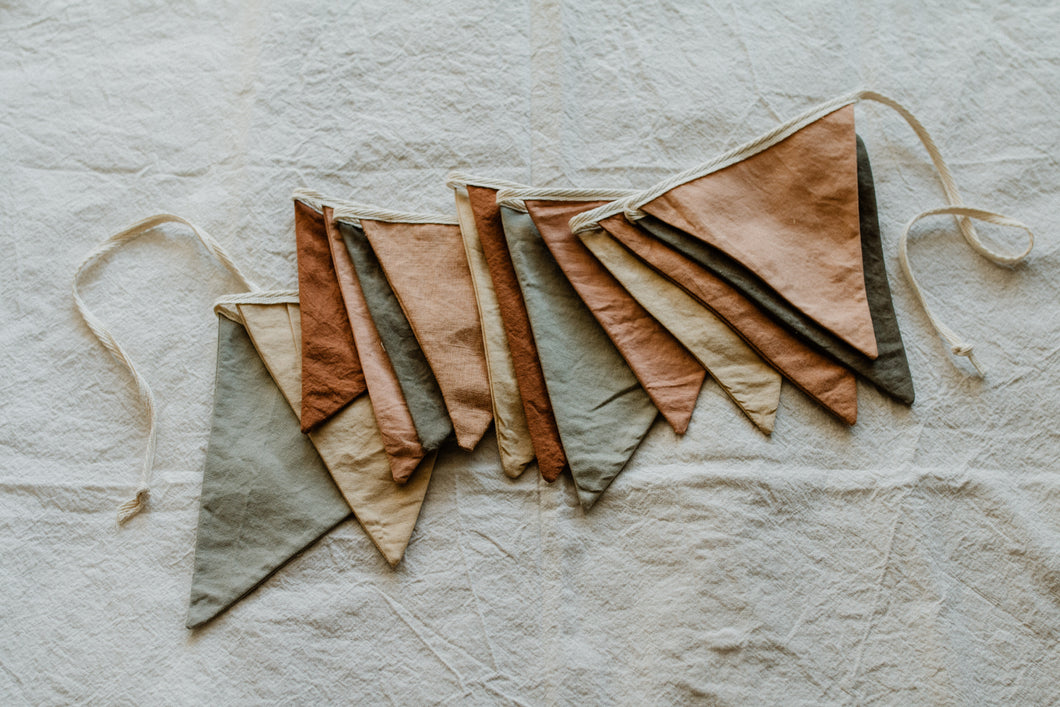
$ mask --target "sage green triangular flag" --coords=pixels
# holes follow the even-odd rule
[[[263,365],[244,327],[226,318],[219,317],[217,366],[212,425],[204,470],[190,602],[186,625],[189,629],[202,625],[238,601],[298,553],[310,545],[349,515],[350,509],[309,439],[301,433],[297,417]]]
[[[582,506],[588,509],[624,467],[648,431],[658,412],[617,349],[566,278],[548,250],[529,215],[502,206],[501,211],[505,235],[524,298],[560,435]]]

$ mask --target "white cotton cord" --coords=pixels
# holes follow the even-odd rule
[[[498,190],[508,188],[520,188],[526,186],[522,184],[501,179],[491,178],[484,178],[459,171],[452,171],[447,176],[446,187],[453,189],[459,187],[476,186]]]
[[[502,188],[497,193],[496,199],[497,205],[525,213],[527,210],[525,200],[562,201],[592,201],[605,200],[610,202],[616,199],[625,198],[640,193],[629,189],[550,188],[546,187],[519,187],[515,188]]]
[[[418,223],[460,225],[456,214],[437,214],[406,212],[382,208],[329,197],[308,189],[298,189],[293,192],[293,200],[301,202],[319,211],[329,207],[334,211],[333,218],[360,227],[360,219],[394,223]]]
[[[457,215],[419,213],[395,211],[366,205],[343,203],[334,206],[330,201],[325,204],[333,208],[333,220],[339,221],[360,227],[362,219],[390,223],[459,225]]]
[[[614,215],[626,213],[633,213],[633,205],[639,196],[639,192],[634,194],[611,202],[576,215],[569,222],[569,226],[573,234],[577,234],[588,231],[599,229],[599,222]]]
[[[971,224],[969,219],[975,219],[996,225],[1021,229],[1028,235],[1027,247],[1021,252],[1011,252],[1007,253],[990,249],[979,238],[974,228],[961,230],[973,250],[998,265],[1013,266],[1022,261],[1032,250],[1034,243],[1034,235],[1028,226],[1020,222],[993,212],[964,206],[948,206],[922,212],[907,223],[900,237],[898,254],[900,264],[914,294],[932,325],[943,339],[949,344],[951,352],[956,356],[967,357],[981,377],[985,377],[985,370],[974,355],[972,345],[965,342],[949,327],[935,318],[927,304],[922,291],[911,270],[908,259],[908,236],[914,225],[923,218],[941,215],[951,215],[959,217],[959,222]]]
[[[334,200],[330,200],[326,197],[318,192],[308,189],[296,189],[292,195],[293,200],[297,201],[309,206],[318,212],[322,212],[325,206],[330,204]]]
[[[238,309],[238,305],[251,304],[299,304],[299,292],[295,290],[278,290],[274,291],[254,290],[248,292],[225,295],[215,300],[213,309],[215,313],[240,324],[246,324]]]
[[[82,260],[75,273],[72,284],[72,292],[78,312],[98,341],[122,364],[128,369],[135,382],[148,419],[148,439],[138,484],[134,497],[119,506],[117,513],[118,525],[123,524],[144,509],[148,500],[152,469],[156,446],[156,432],[157,414],[153,395],[145,379],[140,375],[131,359],[98,317],[91,312],[80,295],[78,287],[82,275],[91,265],[122,246],[161,225],[168,223],[180,223],[190,228],[210,254],[214,257],[249,289],[257,289],[256,285],[239,269],[224,249],[207,233],[181,217],[169,214],[160,214],[149,217],[106,239],[95,248]]]
[[[925,211],[916,216],[906,225],[899,242],[899,259],[904,273],[915,296],[939,335],[948,342],[952,353],[957,356],[967,357],[981,377],[985,377],[985,371],[972,352],[972,346],[963,342],[954,331],[932,315],[909,265],[907,247],[908,234],[915,223],[926,217],[938,215],[955,215],[958,226],[965,241],[975,252],[998,265],[1011,266],[1018,264],[1031,252],[1034,242],[1034,233],[1023,223],[997,213],[965,206],[952,175],[935,143],[922,125],[909,110],[893,99],[872,91],[864,90],[857,93],[859,99],[877,102],[892,108],[910,125],[928,153],[936,169],[949,206]],[[1028,234],[1028,243],[1026,249],[1020,253],[1005,253],[990,249],[981,240],[973,224],[972,219],[1007,227],[1019,228]]]

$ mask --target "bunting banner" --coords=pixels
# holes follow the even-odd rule
[[[588,511],[626,466],[660,414],[678,435],[685,434],[709,376],[757,429],[772,434],[784,379],[848,426],[857,422],[859,377],[899,404],[913,404],[913,382],[888,283],[869,154],[855,131],[854,105],[867,100],[892,108],[913,128],[938,171],[948,204],[909,220],[898,241],[898,259],[914,295],[951,351],[983,372],[969,345],[934,317],[910,269],[907,248],[910,231],[922,217],[950,214],[973,250],[1000,265],[1016,265],[1032,250],[1034,234],[1019,221],[964,205],[949,171],[924,128],[901,104],[871,91],[859,91],[823,104],[736,149],[642,191],[540,188],[452,173],[449,179],[457,215],[408,213],[344,202],[299,189],[294,198],[298,292],[266,291],[248,279],[212,237],[176,215],[153,216],[106,240],[86,257],[74,275],[74,302],[93,335],[132,373],[149,422],[147,447],[136,495],[119,508],[119,524],[141,512],[148,501],[156,425],[153,395],[120,345],[84,304],[77,289],[82,272],[96,260],[162,224],[182,223],[249,291],[220,298],[213,414],[203,478],[187,626],[200,627],[230,607],[352,513],[389,565],[400,563],[413,534],[439,451],[449,438],[470,452],[494,423],[502,473],[516,479],[536,460],[541,478],[552,483],[568,468],[580,506]],[[1029,236],[1023,252],[997,252],[980,241],[972,220],[1021,229]]]

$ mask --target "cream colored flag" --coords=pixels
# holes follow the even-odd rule
[[[535,458],[534,449],[516,378],[512,355],[509,348],[497,297],[479,237],[466,185],[451,181],[465,250],[472,277],[485,347],[496,432],[502,467],[505,474],[513,479],[520,476]]]
[[[580,233],[582,241],[638,302],[692,352],[756,426],[768,434],[772,432],[781,390],[781,376],[716,315],[627,250],[601,228]]]

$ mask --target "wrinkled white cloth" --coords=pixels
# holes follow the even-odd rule
[[[199,4],[12,1],[0,13],[0,424],[0,697],[3,704],[312,702],[594,704],[687,703],[1046,703],[1060,699],[1060,313],[1056,297],[1060,68],[1056,3],[757,3],[753,5],[539,0],[358,3],[346,10],[297,0]],[[131,381],[78,320],[68,288],[74,268],[96,242],[152,213],[175,212],[207,228],[263,286],[289,288],[296,283],[291,193],[297,186],[402,210],[452,210],[444,175],[453,167],[542,186],[643,187],[755,136],[808,107],[863,84],[895,97],[911,108],[938,141],[969,204],[1017,217],[1039,232],[1038,249],[1017,269],[996,268],[968,250],[945,217],[919,224],[909,252],[935,312],[970,342],[989,373],[983,382],[953,365],[899,276],[894,250],[903,223],[943,200],[931,166],[908,126],[884,108],[859,105],[856,118],[872,159],[895,302],[917,388],[917,403],[907,410],[862,384],[858,424],[850,430],[786,385],[772,438],[764,439],[711,382],[683,440],[659,421],[628,467],[589,513],[581,512],[569,479],[547,486],[532,473],[505,479],[490,435],[474,455],[443,454],[404,562],[392,571],[353,521],[345,523],[204,631],[183,629],[211,401],[216,325],[210,302],[237,286],[178,225],[143,238],[89,273],[83,293],[151,382],[159,403],[158,454],[149,510],[118,529],[114,509],[134,491],[146,430]]]

